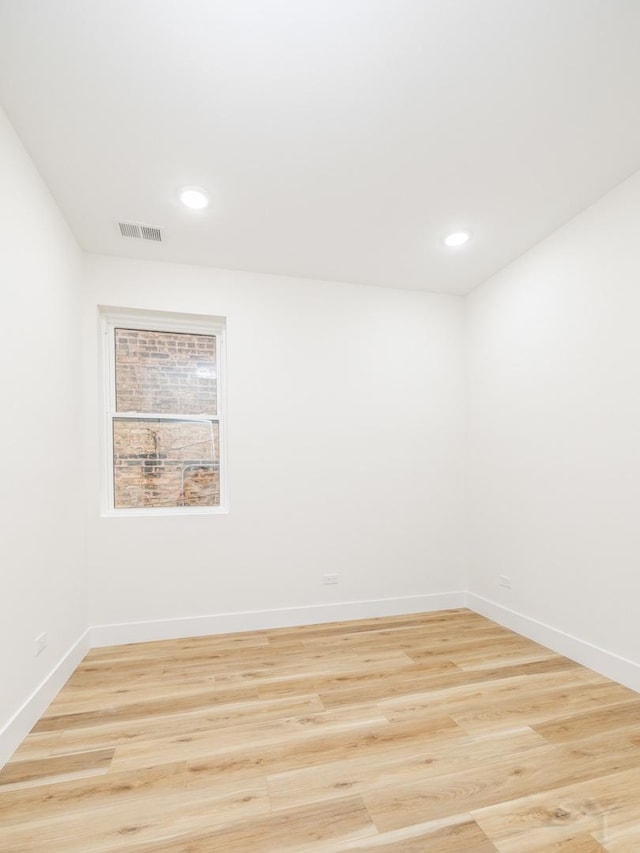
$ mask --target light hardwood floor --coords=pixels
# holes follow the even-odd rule
[[[0,852],[9,853],[250,853],[488,853],[640,851],[640,696],[471,612],[453,611],[98,649],[91,651],[0,775]]]

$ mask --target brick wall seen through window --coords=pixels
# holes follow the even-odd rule
[[[120,328],[114,328],[115,376],[115,414],[112,420],[113,456],[113,488],[115,508],[144,508],[220,506],[220,433],[218,415],[217,339],[215,335]]]

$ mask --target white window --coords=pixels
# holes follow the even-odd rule
[[[105,386],[105,471],[103,496],[106,514],[184,514],[221,512],[225,507],[226,480],[224,447],[225,433],[223,417],[224,349],[225,318],[101,308]]]

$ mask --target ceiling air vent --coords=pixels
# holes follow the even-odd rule
[[[162,242],[162,237],[161,228],[154,226],[141,225],[140,228],[143,240],[150,240],[158,242]]]
[[[129,222],[119,221],[118,226],[121,237],[139,239],[156,242],[163,242],[162,227]]]

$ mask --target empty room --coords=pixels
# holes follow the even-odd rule
[[[640,0],[20,0],[0,0],[0,278],[3,296],[0,587],[0,853],[638,853],[640,840]]]

